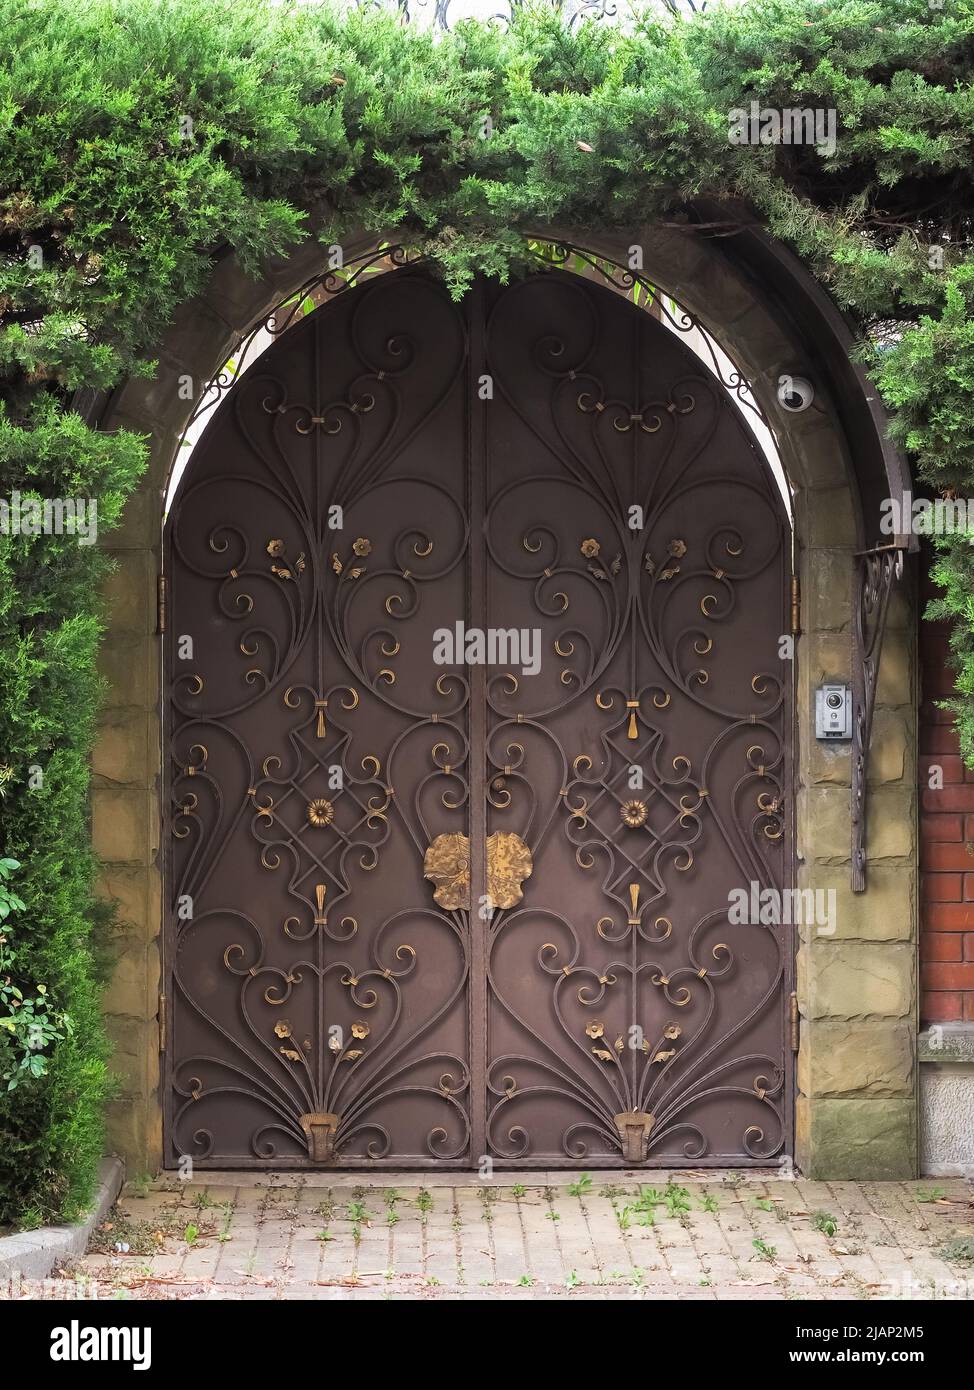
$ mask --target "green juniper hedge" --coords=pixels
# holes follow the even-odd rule
[[[597,225],[633,230],[654,218],[692,227],[698,202],[724,204],[731,223],[742,203],[794,248],[861,327],[861,351],[894,415],[893,431],[928,486],[966,496],[974,486],[974,262],[970,247],[974,142],[974,0],[756,0],[691,18],[650,11],[621,31],[602,22],[568,28],[553,9],[518,7],[512,26],[465,24],[438,38],[401,26],[393,16],[263,0],[0,0],[0,496],[96,497],[102,534],[116,521],[144,463],[145,442],[126,434],[97,434],[71,409],[74,391],[152,372],[151,354],[175,308],[205,282],[215,254],[232,247],[250,268],[312,236],[331,243],[357,227],[391,234],[428,254],[458,296],[477,271],[506,276],[519,268],[523,234],[550,223],[584,232]],[[73,1214],[86,1199],[102,1141],[101,1112],[109,1084],[107,1050],[99,1015],[98,936],[106,914],[95,905],[87,820],[88,759],[97,711],[96,652],[103,616],[97,596],[107,558],[69,536],[0,536],[0,854],[21,862],[10,886],[24,905],[5,922],[25,990],[41,985],[63,1027],[44,1051],[44,1072],[0,1093],[0,1223]],[[974,553],[965,537],[940,546],[936,612],[951,619],[959,674],[956,706],[965,755],[974,761]],[[840,132],[834,155],[808,147],[730,145],[727,112],[755,98],[762,107],[834,107]]]

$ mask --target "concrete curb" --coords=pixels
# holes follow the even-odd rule
[[[83,1254],[95,1226],[102,1221],[116,1200],[124,1180],[124,1164],[119,1157],[107,1157],[101,1162],[97,1186],[86,1219],[77,1225],[50,1226],[0,1237],[0,1282],[19,1278],[42,1279],[47,1277],[56,1263],[70,1257]]]

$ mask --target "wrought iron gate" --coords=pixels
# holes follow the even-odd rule
[[[289,331],[232,388],[200,441],[167,523],[168,1015],[165,1097],[168,1158],[218,1166],[397,1165],[617,1166],[767,1162],[789,1146],[791,1075],[784,1014],[793,957],[788,927],[728,920],[729,893],[780,887],[789,874],[790,665],[778,646],[787,629],[788,524],[767,466],[727,395],[672,332],[607,288],[554,270],[504,288],[481,281],[458,307],[430,277],[414,268],[348,291]]]

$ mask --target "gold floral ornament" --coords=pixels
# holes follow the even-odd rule
[[[620,815],[623,822],[628,828],[638,828],[644,825],[647,819],[648,809],[645,801],[634,799],[622,803],[620,810]]]
[[[605,1029],[603,1023],[598,1020],[591,1020],[585,1027],[586,1036],[598,1042],[603,1042]],[[603,1046],[593,1046],[591,1050],[595,1058],[603,1062],[613,1061],[613,1054]]]
[[[447,910],[468,910],[470,901],[469,850],[468,836],[458,832],[437,835],[426,851],[424,858],[424,876],[434,884],[434,901]]]
[[[274,1025],[274,1034],[280,1039],[293,1041],[292,1028],[288,1019],[282,1017]],[[294,1063],[302,1061],[301,1053],[294,1048],[281,1045],[278,1050],[285,1060]]]
[[[440,834],[433,840],[424,857],[424,876],[435,884],[434,900],[447,910],[468,910],[470,905],[470,853],[468,837],[460,832]],[[522,882],[533,872],[533,857],[530,849],[518,835],[512,832],[496,832],[487,837],[487,892],[492,908],[503,909],[515,906],[522,898]]]
[[[590,563],[587,570],[598,580],[604,581],[609,578],[609,571],[613,575],[618,575],[622,567],[622,553],[615,555],[609,564],[607,569],[602,567],[604,562],[598,564]],[[579,549],[582,556],[590,561],[595,561],[601,557],[601,544],[596,538],[587,538],[581,541]]]
[[[335,809],[332,802],[324,798],[319,798],[310,801],[307,806],[307,820],[314,828],[323,828],[327,826],[333,821],[335,814]]]
[[[355,580],[366,572],[366,567],[361,565],[355,565],[351,563],[351,557],[363,558],[371,554],[373,547],[371,541],[365,537],[358,537],[351,545],[352,556],[345,562],[338,553],[334,552],[331,557],[331,566],[336,575],[345,580]]]
[[[675,538],[668,544],[668,553],[671,559],[664,569],[659,573],[659,580],[664,581],[672,579],[680,572],[680,564],[675,562],[685,557],[687,550],[687,544],[683,539]]]
[[[282,563],[271,563],[271,572],[280,579],[286,581],[294,580],[296,576],[304,572],[306,565],[305,555],[303,551],[292,564],[283,563],[286,552],[285,542],[279,538],[272,538],[266,544],[265,548],[272,561],[282,561]]]
[[[493,907],[503,909],[514,907],[523,898],[522,883],[533,871],[533,858],[531,850],[517,834],[512,832],[496,832],[487,837],[487,880],[488,896]]]
[[[351,1032],[353,1037],[358,1040],[365,1039],[369,1034],[369,1027],[365,1022],[357,1021],[351,1025]]]

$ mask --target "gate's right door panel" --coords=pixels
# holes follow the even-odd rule
[[[729,894],[780,885],[787,860],[789,674],[778,645],[787,628],[787,522],[770,472],[726,396],[671,331],[612,291],[568,275],[548,274],[519,284],[496,297],[487,334],[488,366],[496,385],[487,436],[487,621],[492,628],[527,630],[538,635],[540,663],[490,671],[488,686],[488,885],[496,907],[488,929],[488,1148],[494,1158],[533,1165],[765,1161],[782,1150],[786,1131],[784,1019],[790,945],[783,927],[728,921]]]

